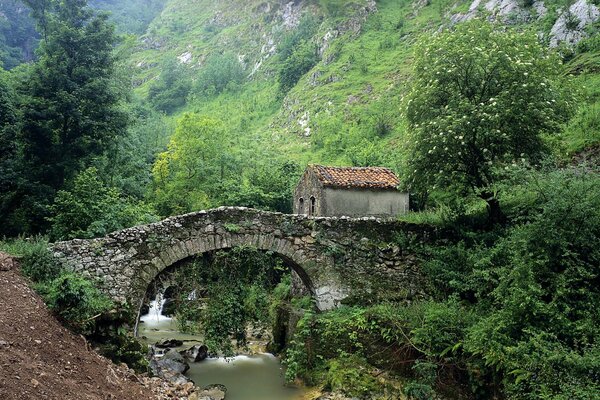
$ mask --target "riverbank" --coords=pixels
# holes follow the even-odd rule
[[[49,400],[145,400],[181,398],[193,398],[195,389],[191,386],[175,386],[159,379],[136,374],[124,365],[118,366],[95,352],[83,336],[75,335],[60,324],[48,309],[41,298],[30,288],[27,281],[20,273],[16,261],[0,252],[0,400],[38,400],[42,398]]]

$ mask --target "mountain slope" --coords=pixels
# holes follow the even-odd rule
[[[413,43],[424,32],[433,33],[443,27],[469,19],[483,16],[524,29],[535,29],[550,44],[573,48],[576,42],[591,36],[577,51],[565,50],[565,59],[574,56],[573,69],[595,88],[599,49],[596,32],[598,28],[598,7],[581,0],[567,8],[568,2],[557,0],[529,3],[509,0],[481,2],[436,0],[412,2],[407,0],[354,1],[348,2],[331,0],[286,2],[276,1],[245,1],[219,2],[204,0],[170,0],[131,53],[130,62],[137,94],[152,97],[152,89],[166,91],[165,77],[184,86],[186,90],[172,92],[179,103],[167,110],[173,116],[185,111],[193,111],[221,119],[241,139],[260,143],[259,149],[271,148],[298,162],[320,162],[361,165],[380,164],[400,169],[401,157],[399,150],[404,130],[399,110],[401,98],[409,79]],[[215,66],[237,64],[237,74],[214,75]],[[206,79],[225,81],[223,85],[206,89]],[[292,73],[292,84],[280,89]],[[299,50],[305,44],[311,48],[303,53]],[[290,73],[290,63],[300,67]],[[572,143],[568,143],[571,152],[576,150]]]

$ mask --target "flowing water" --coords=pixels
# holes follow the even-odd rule
[[[227,400],[295,400],[302,399],[303,389],[285,387],[284,370],[279,360],[271,354],[259,354],[250,356],[243,355],[228,359],[218,358],[210,358],[197,363],[190,363],[190,369],[186,374],[198,387],[202,388],[211,384],[224,384],[227,388]],[[184,341],[183,349],[202,342],[202,336],[185,334],[178,332],[176,321],[161,314],[163,302],[158,295],[157,299],[151,302],[149,313],[140,317],[140,323],[138,329],[138,334],[147,344],[152,344],[163,338],[174,338]]]

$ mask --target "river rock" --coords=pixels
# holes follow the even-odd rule
[[[179,384],[185,384],[191,381],[183,374],[189,369],[189,365],[184,357],[180,353],[173,349],[169,349],[164,355],[160,356],[156,353],[153,347],[150,354],[150,361],[149,366],[153,374],[172,383]]]
[[[165,354],[159,361],[160,365],[164,368],[181,373],[185,373],[189,369],[189,365],[185,359],[180,353],[172,349],[165,353]]]
[[[208,357],[208,347],[204,345],[195,345],[189,349],[182,351],[181,354],[186,357],[193,362],[197,362],[202,361]]]
[[[225,399],[227,389],[224,385],[218,384],[213,384],[205,387],[202,391],[198,393],[198,400],[221,400]]]
[[[183,345],[183,341],[176,339],[170,338],[172,339],[162,339],[155,344],[155,347],[160,348],[171,348],[178,347]]]

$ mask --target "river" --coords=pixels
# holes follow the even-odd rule
[[[202,388],[210,384],[224,384],[227,388],[226,400],[299,400],[303,398],[304,389],[285,387],[284,370],[278,358],[270,354],[264,353],[255,355],[241,355],[230,359],[216,358],[210,358],[197,363],[190,363],[190,368],[186,374],[198,387]],[[174,338],[184,341],[184,345],[181,349],[188,348],[195,344],[202,343],[202,336],[181,333],[177,329],[176,321],[160,314],[161,303],[153,300],[149,313],[140,317],[138,332],[139,337],[148,344],[153,344],[164,338]]]

